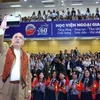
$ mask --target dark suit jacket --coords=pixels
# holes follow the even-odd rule
[[[40,69],[34,70],[36,69],[33,69],[32,73],[33,79],[35,76],[36,78],[35,73],[38,77],[41,71]]]
[[[66,76],[66,70],[65,65],[64,65],[61,63],[59,63],[57,67],[58,74],[60,74],[60,72],[63,72]]]
[[[75,67],[74,63],[71,59],[70,63],[70,67],[71,69]],[[66,61],[65,66],[66,66],[66,70],[67,70],[67,66],[69,61]]]
[[[74,50],[74,54],[77,55],[78,54],[78,50]]]

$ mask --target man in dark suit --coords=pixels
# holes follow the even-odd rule
[[[65,61],[64,58],[59,58],[59,73],[62,72],[64,72],[66,76],[66,74]]]
[[[68,59],[65,64],[66,68],[65,66],[67,74],[70,80],[71,76],[70,74],[74,67],[74,63],[71,56],[69,56]]]
[[[60,72],[61,72],[65,73],[66,76],[66,73],[65,62],[64,58],[60,57],[59,57],[56,62],[55,65],[55,69],[57,72],[57,78],[59,81],[59,76]]]
[[[74,54],[77,56],[78,55],[78,51],[77,46],[74,51]]]

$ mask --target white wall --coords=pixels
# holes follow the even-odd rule
[[[66,11],[66,8],[69,8],[70,10],[74,7],[76,9],[74,10],[80,9],[82,14],[85,14],[86,13],[86,9],[89,8],[90,8],[91,13],[95,13],[95,9],[99,6],[72,6],[70,7],[66,7],[52,8],[18,8],[4,9],[0,9],[0,15],[4,15],[3,16],[6,14],[12,15],[10,14],[15,15],[21,14],[23,16],[21,17],[26,16],[31,16],[34,10],[35,11],[37,15],[38,10],[44,11],[43,10],[49,11],[47,10],[51,9],[50,10],[56,9],[54,10],[61,10],[59,11],[64,10]],[[100,7],[99,8],[100,10]]]

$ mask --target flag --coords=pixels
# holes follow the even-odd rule
[[[91,89],[92,93],[95,93],[97,89],[99,86],[99,85],[96,80],[95,82],[94,80],[93,85]]]
[[[92,99],[95,100],[96,96],[96,91],[99,86],[99,85],[96,80],[95,82],[94,80],[93,85],[91,88],[92,94]]]
[[[76,85],[77,92],[78,91],[80,92],[84,90],[84,86],[82,82],[80,80]]]
[[[66,87],[64,86],[60,88],[65,95],[66,93]]]
[[[78,96],[79,100],[80,100],[81,96],[81,94],[78,94]]]
[[[55,88],[55,93],[57,93],[59,89],[59,84],[57,80],[54,84]]]
[[[45,87],[47,83],[46,79],[45,78],[44,81]]]
[[[63,86],[59,88],[63,91],[62,92],[66,94],[66,86],[70,85],[69,84],[69,80],[67,75],[66,77],[66,81],[64,86]]]
[[[38,82],[38,76],[37,76],[33,79],[32,86],[33,88]]]
[[[84,86],[82,82],[80,80],[77,84],[76,82],[76,87],[77,91],[78,91],[80,92],[84,90]],[[80,95],[81,95],[79,92],[78,97],[80,100]]]
[[[65,86],[68,86],[69,84],[69,80],[67,75],[66,77],[66,81]]]
[[[50,75],[45,83],[46,87],[47,86],[49,85],[51,80],[50,79]]]

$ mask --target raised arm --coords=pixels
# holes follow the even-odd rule
[[[6,20],[7,16],[6,15],[1,23],[0,28],[0,54],[3,50],[3,48],[4,36],[5,31],[8,27],[7,26]]]

